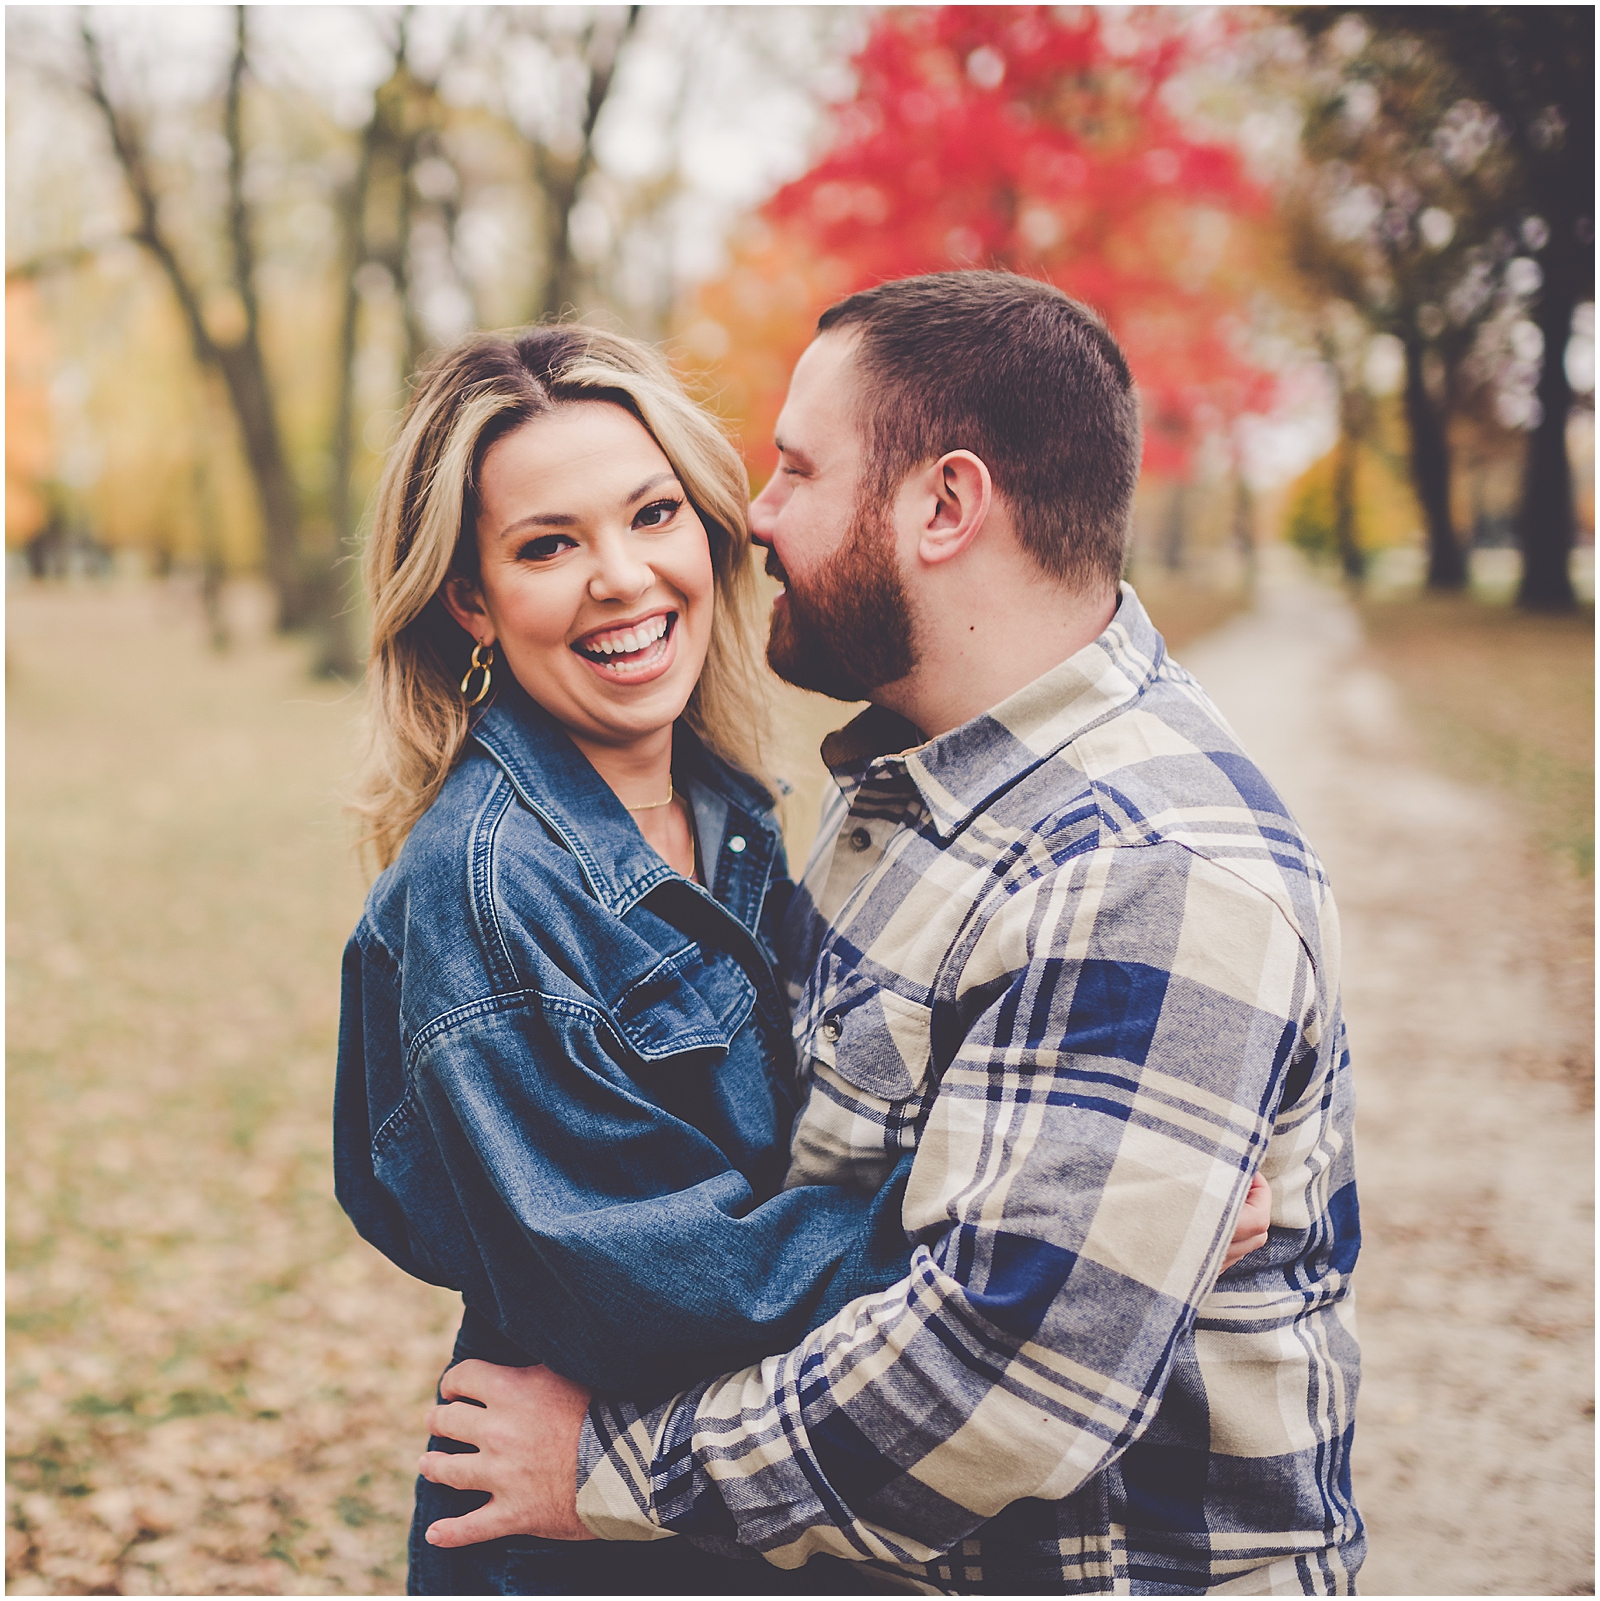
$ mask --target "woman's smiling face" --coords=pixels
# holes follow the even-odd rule
[[[477,538],[481,581],[450,580],[443,596],[452,615],[481,643],[491,643],[524,690],[565,726],[580,744],[626,747],[671,727],[698,682],[709,643],[714,604],[714,576],[706,531],[665,455],[647,430],[626,410],[605,401],[574,402],[516,429],[491,445],[480,466]]]

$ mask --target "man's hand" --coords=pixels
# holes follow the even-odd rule
[[[1232,1239],[1223,1261],[1223,1270],[1230,1268],[1247,1255],[1267,1243],[1269,1233],[1271,1201],[1270,1187],[1258,1171],[1253,1175]]]
[[[418,1465],[423,1477],[455,1488],[490,1492],[491,1502],[473,1513],[433,1523],[426,1533],[430,1543],[447,1549],[516,1534],[568,1540],[594,1539],[576,1514],[576,1472],[578,1443],[591,1392],[544,1367],[510,1368],[473,1360],[449,1369],[440,1386],[447,1403],[433,1407],[428,1417],[429,1433],[477,1446],[476,1454],[424,1453]],[[1223,1264],[1225,1270],[1267,1242],[1270,1219],[1270,1188],[1258,1172],[1253,1177]]]
[[[482,1508],[459,1518],[438,1520],[427,1529],[428,1542],[447,1549],[516,1534],[563,1540],[594,1540],[576,1513],[576,1478],[579,1437],[592,1392],[541,1366],[513,1369],[470,1359],[448,1370],[440,1384],[445,1403],[432,1408],[427,1418],[430,1434],[477,1446],[477,1454],[430,1451],[420,1457],[419,1472],[428,1480],[460,1489],[490,1492],[492,1499]],[[461,1397],[484,1403],[474,1407]]]

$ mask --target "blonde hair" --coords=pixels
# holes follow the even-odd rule
[[[433,802],[466,743],[470,718],[459,689],[474,642],[441,605],[440,589],[452,575],[477,576],[477,478],[484,456],[496,439],[568,402],[597,399],[620,405],[641,421],[668,459],[708,533],[715,580],[715,609],[706,663],[682,716],[695,733],[723,759],[759,778],[767,708],[756,616],[756,579],[746,521],[748,486],[741,458],[715,422],[688,398],[668,366],[651,348],[617,335],[567,324],[475,336],[439,356],[422,374],[386,463],[364,559],[364,581],[373,619],[367,682],[367,749],[352,807],[368,826],[363,840],[384,867],[393,861],[410,830]]]

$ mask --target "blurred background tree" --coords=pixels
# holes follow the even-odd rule
[[[328,592],[334,579],[331,564],[304,553],[300,496],[286,454],[280,422],[280,402],[268,370],[263,341],[256,241],[260,226],[245,182],[247,157],[243,102],[244,81],[250,65],[246,7],[235,8],[232,46],[221,109],[226,181],[215,216],[173,217],[180,206],[199,198],[185,192],[180,175],[158,170],[140,121],[109,82],[100,38],[86,15],[80,22],[83,92],[103,117],[110,146],[125,183],[135,216],[127,236],[155,259],[173,292],[197,362],[206,373],[220,376],[233,411],[260,507],[266,571],[278,598],[278,626],[285,631],[306,626],[314,617],[332,632],[344,614]],[[328,642],[324,665],[333,672],[353,669],[353,655],[342,637]],[[186,231],[196,261],[186,263],[180,237]]]
[[[1452,432],[1457,419],[1472,413],[1479,446],[1493,421],[1527,439],[1516,530],[1524,565],[1517,599],[1532,610],[1569,610],[1575,602],[1569,570],[1575,524],[1567,429],[1574,397],[1566,359],[1581,305],[1592,304],[1594,265],[1593,16],[1575,7],[1290,7],[1313,46],[1304,137],[1309,164],[1289,205],[1298,265],[1323,288],[1357,310],[1373,330],[1400,342],[1412,485],[1427,522],[1429,588],[1464,588],[1467,572],[1453,507]]]
[[[1099,309],[1126,349],[1144,400],[1147,474],[1170,485],[1160,556],[1169,569],[1182,566],[1184,534],[1194,514],[1183,493],[1205,442],[1227,446],[1238,420],[1273,410],[1277,373],[1253,346],[1253,297],[1280,257],[1270,227],[1271,199],[1234,142],[1201,131],[1175,109],[1180,74],[1249,26],[1227,15],[1141,14],[1137,24],[1093,8],[951,7],[882,11],[853,61],[856,92],[833,112],[833,143],[803,176],[777,192],[736,241],[732,270],[702,292],[684,335],[692,353],[715,362],[722,402],[739,427],[758,478],[771,469],[771,430],[789,369],[829,301],[887,278],[970,265],[999,266],[1046,278]]]
[[[583,8],[348,7],[290,14],[243,6],[209,11],[27,11],[9,16],[8,313],[22,348],[49,348],[48,371],[11,372],[18,444],[9,454],[11,547],[74,549],[79,566],[125,549],[163,573],[176,562],[201,569],[211,598],[227,571],[261,570],[273,588],[278,627],[314,636],[316,670],[349,677],[360,653],[349,567],[380,457],[412,373],[431,350],[471,329],[558,315],[607,315],[648,336],[664,335],[686,273],[704,276],[728,215],[771,190],[773,163],[793,163],[819,106],[842,14],[786,12],[775,27],[732,12]],[[768,131],[728,158],[729,127],[762,99]],[[227,638],[214,607],[213,640]]]
[[[1350,16],[1342,28],[1329,31],[1322,70],[1314,74],[1303,140],[1310,161],[1300,184],[1285,200],[1298,264],[1312,282],[1359,313],[1366,328],[1395,342],[1402,356],[1411,484],[1427,526],[1429,588],[1460,589],[1467,583],[1467,564],[1452,505],[1450,423],[1466,401],[1463,366],[1485,317],[1492,311],[1511,251],[1493,238],[1510,176],[1494,127],[1474,103],[1461,98],[1453,73],[1412,41],[1373,38],[1359,19]],[[1347,403],[1341,414],[1344,452],[1358,449],[1367,424],[1364,410]],[[1346,378],[1341,392],[1357,396],[1360,387]]]
[[[1359,579],[1377,551],[1423,543],[1432,587],[1462,587],[1472,545],[1516,535],[1526,605],[1568,605],[1574,524],[1592,515],[1586,475],[1574,505],[1567,419],[1592,404],[1591,44],[1553,8],[751,8],[418,6],[59,12],[28,7],[9,13],[8,315],[23,353],[9,371],[18,445],[8,452],[8,544],[104,565],[115,549],[200,572],[214,641],[228,634],[216,597],[227,574],[259,569],[272,584],[279,626],[310,632],[321,672],[353,674],[362,630],[349,576],[378,463],[419,362],[470,328],[576,313],[664,340],[742,438],[757,483],[769,468],[771,422],[817,311],[841,293],[901,273],[991,264],[1045,276],[1100,309],[1127,349],[1144,398],[1148,447],[1134,543],[1141,584],[1247,573],[1257,535],[1287,526]]]
[[[50,479],[56,448],[49,405],[49,385],[54,358],[53,345],[38,308],[36,291],[26,278],[7,283],[6,304],[6,528],[8,545],[34,540],[51,525],[54,509],[49,503]],[[30,548],[30,567],[39,568],[43,545]]]

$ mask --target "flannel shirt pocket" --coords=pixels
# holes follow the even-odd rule
[[[801,1042],[803,1056],[828,1067],[849,1086],[876,1101],[891,1104],[907,1101],[925,1089],[930,1069],[930,1007],[853,973],[842,973],[836,957],[828,957],[818,995],[822,1002],[813,1009],[813,1025]]]

